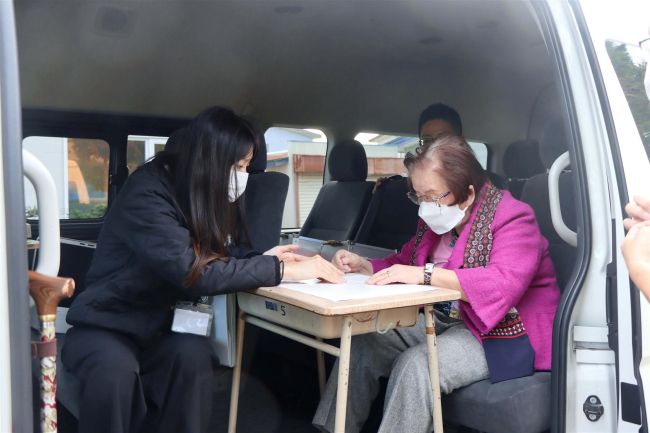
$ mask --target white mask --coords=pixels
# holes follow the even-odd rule
[[[443,205],[439,206],[433,202],[422,202],[420,205],[418,215],[436,234],[441,235],[450,231],[460,223],[465,216],[466,210],[461,210],[458,204],[451,206]]]
[[[237,200],[245,191],[249,174],[247,172],[239,171],[232,169],[231,168],[231,172],[228,191],[229,200],[231,203]]]

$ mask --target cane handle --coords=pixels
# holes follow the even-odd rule
[[[70,278],[49,276],[33,271],[28,271],[30,296],[31,295],[35,302],[39,316],[48,315],[56,315],[57,307],[61,300],[65,298],[69,298],[73,295],[75,287],[74,280]]]

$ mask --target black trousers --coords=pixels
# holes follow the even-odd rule
[[[68,331],[62,354],[62,361],[65,367],[75,374],[81,383],[79,433],[139,433],[143,432],[196,433],[207,432],[212,408],[213,380],[217,360],[207,338],[190,334],[168,333],[144,347],[138,345],[129,336],[97,328],[85,327],[74,327]]]

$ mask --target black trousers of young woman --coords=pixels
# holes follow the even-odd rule
[[[217,360],[208,338],[189,334],[167,333],[144,347],[138,345],[126,335],[98,328],[86,327],[74,327],[68,331],[62,355],[63,364],[81,381],[79,433],[140,433],[144,432],[177,433],[201,433],[207,431],[212,408],[213,380]]]

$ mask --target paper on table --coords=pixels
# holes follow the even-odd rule
[[[346,274],[346,283],[338,284],[322,283],[309,285],[305,284],[285,283],[281,283],[282,287],[333,301],[337,301],[391,296],[396,295],[423,292],[436,289],[430,286],[399,284],[392,284],[384,286],[369,285],[364,283],[368,280],[368,276],[360,274]]]
[[[369,277],[365,275],[358,273],[351,273],[346,275],[346,283],[351,284],[365,284],[365,283]],[[282,285],[289,284],[298,284],[296,283],[305,284],[314,284],[321,283],[321,280],[317,278],[313,278],[315,279],[295,280],[287,279],[283,279],[281,283]]]
[[[287,284],[316,284],[320,282],[321,280],[317,278],[313,278],[315,279],[295,280],[287,279],[283,279],[281,283],[282,285]]]

